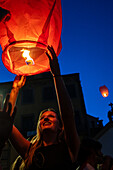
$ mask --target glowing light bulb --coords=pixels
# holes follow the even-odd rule
[[[30,56],[30,52],[31,51],[24,49],[21,50],[22,54],[23,59],[24,58],[27,65],[34,65],[34,61]]]

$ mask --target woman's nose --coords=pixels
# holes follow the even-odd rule
[[[46,117],[45,116],[44,121],[49,121],[48,117]]]

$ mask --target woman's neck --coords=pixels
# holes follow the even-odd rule
[[[43,145],[46,146],[54,144],[57,144],[58,140],[57,142],[57,134],[53,133],[49,132],[51,133],[44,133],[43,136]]]

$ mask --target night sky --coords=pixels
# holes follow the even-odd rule
[[[62,15],[63,23],[61,39],[62,39],[62,50],[59,56],[59,62],[61,70],[61,74],[80,73],[80,79],[84,97],[87,114],[97,117],[99,117],[99,119],[103,119],[103,123],[104,125],[109,121],[107,117],[107,113],[110,109],[109,103],[113,101],[113,42],[113,1],[111,0],[69,0],[62,0]],[[4,66],[0,58],[0,82],[5,82],[14,80],[15,75],[9,72]],[[99,91],[99,86],[106,85],[109,90],[109,95],[106,99],[102,97]],[[0,56],[2,52],[0,48]]]

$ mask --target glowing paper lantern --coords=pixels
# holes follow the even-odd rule
[[[47,49],[47,45],[52,45],[57,55],[57,57],[61,50],[61,39],[62,21],[61,0],[0,0],[0,43],[3,51],[2,56],[2,60],[6,68],[11,72],[18,75],[29,75],[38,74],[47,71],[49,71],[49,62],[48,58],[45,53]]]
[[[99,88],[99,89],[101,93],[102,96],[104,97],[108,97],[109,93],[109,92],[108,88],[104,85]]]

